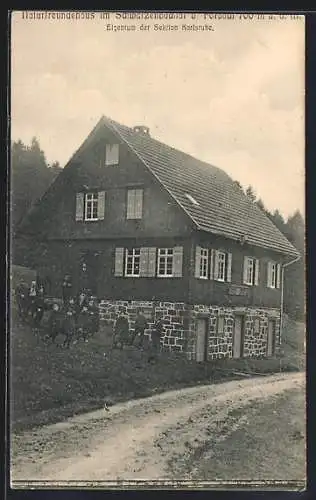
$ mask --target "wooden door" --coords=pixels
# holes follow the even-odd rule
[[[244,319],[242,315],[236,315],[235,318],[234,324],[233,345],[233,358],[238,358],[242,357],[243,351],[243,339],[244,331],[243,333],[244,323]]]
[[[202,362],[206,360],[207,358],[207,327],[208,323],[207,319],[203,318],[199,318],[197,321],[197,328],[196,335],[197,333],[196,344],[196,361],[198,362]]]
[[[267,355],[268,357],[272,357],[274,355],[275,349],[275,320],[269,320],[268,322],[268,326],[267,345]]]

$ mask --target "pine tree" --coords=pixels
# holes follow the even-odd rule
[[[248,186],[246,190],[246,194],[249,199],[254,202],[256,201],[256,194],[253,188],[251,187],[253,186]]]

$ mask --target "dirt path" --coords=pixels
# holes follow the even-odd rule
[[[270,401],[285,391],[294,390],[304,391],[304,374],[283,374],[229,382],[216,385],[201,386],[165,393],[141,400],[136,400],[111,407],[110,411],[100,410],[73,418],[61,423],[39,428],[33,431],[13,436],[11,448],[12,452],[11,477],[13,482],[18,481],[103,481],[172,479],[177,478],[190,479],[194,471],[189,469],[193,461],[198,461],[206,450],[210,441],[214,444],[219,443],[240,426],[247,424],[243,411],[234,424],[228,428],[229,415],[233,410],[237,411],[256,401]]]

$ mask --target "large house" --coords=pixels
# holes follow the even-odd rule
[[[99,298],[101,319],[113,321],[120,306],[124,306],[132,328],[137,308],[142,307],[149,320],[148,335],[156,318],[164,317],[163,345],[171,350],[185,351],[190,358],[199,361],[222,357],[274,356],[280,346],[280,315],[282,300],[283,268],[299,255],[297,250],[225,172],[154,139],[146,126],[127,127],[103,116],[96,126],[42,198],[27,215],[19,230],[32,239],[37,254],[38,272],[48,278],[51,284],[51,294],[60,295],[62,277],[71,274],[75,293],[83,287],[91,289]]]

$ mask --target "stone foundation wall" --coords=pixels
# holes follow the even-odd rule
[[[121,301],[101,300],[100,305],[100,319],[113,327],[121,306],[129,320],[130,328],[133,332],[137,310],[141,308],[148,321],[148,327],[145,331],[145,335],[150,340],[154,323],[158,318],[162,318],[164,323],[163,335],[161,339],[161,345],[165,350],[176,351],[185,351],[190,359],[196,359],[196,329],[197,319],[201,317],[206,318],[208,322],[208,337],[207,356],[209,360],[227,357],[232,359],[233,353],[233,335],[235,314],[244,314],[244,332],[243,357],[260,357],[266,355],[267,343],[268,322],[269,318],[274,319],[276,324],[275,339],[275,353],[279,351],[280,323],[279,309],[269,309],[242,307],[216,307],[204,305],[188,306],[184,303],[141,301]]]
[[[190,359],[196,359],[196,327],[197,319],[202,317],[208,320],[208,342],[207,353],[208,359],[229,358],[233,358],[233,335],[235,314],[242,314],[244,317],[243,357],[261,357],[266,355],[267,345],[268,322],[269,318],[275,320],[275,353],[279,353],[280,343],[280,312],[276,309],[260,309],[245,307],[237,307],[233,308],[225,307],[215,307],[203,305],[191,306],[189,326],[189,334],[187,348],[187,352]]]
[[[100,320],[105,322],[113,327],[120,308],[123,308],[125,314],[127,315],[131,331],[134,330],[135,319],[137,314],[137,310],[141,308],[148,321],[148,327],[145,331],[145,335],[150,340],[153,327],[156,320],[162,318],[164,324],[163,335],[161,339],[162,348],[172,351],[183,351],[185,347],[185,341],[187,334],[187,311],[184,303],[159,302],[147,301],[120,301],[102,300],[99,305],[100,311]]]

